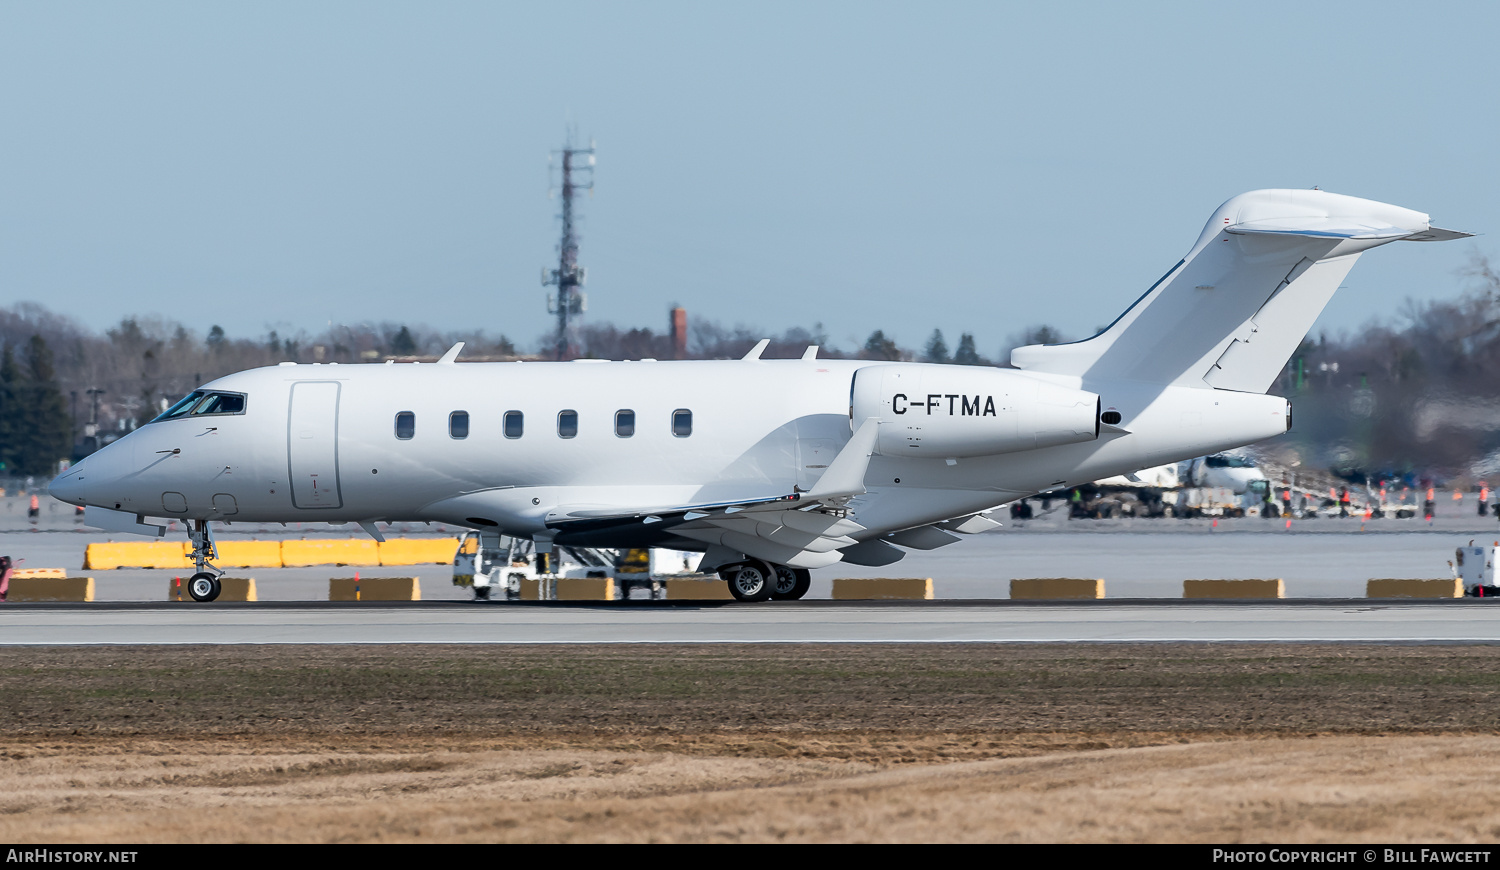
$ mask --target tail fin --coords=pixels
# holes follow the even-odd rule
[[[1270,387],[1362,252],[1396,240],[1432,241],[1462,238],[1469,234],[1433,228],[1425,214],[1382,203],[1314,190],[1258,190],[1232,198],[1216,211],[1191,251],[1109,327],[1089,340],[1060,345],[1035,345],[1014,349],[1010,361],[1018,368],[1041,372],[1262,393]]]

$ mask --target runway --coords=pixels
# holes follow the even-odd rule
[[[1137,600],[1041,604],[1002,602],[789,602],[760,605],[687,606],[640,602],[625,605],[429,603],[391,606],[344,604],[13,605],[0,609],[0,645],[298,644],[789,643],[1165,643],[1169,642],[1380,643],[1500,643],[1500,603],[1460,600],[1401,603],[1338,600],[1238,603]]]

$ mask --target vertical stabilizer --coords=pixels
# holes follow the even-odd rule
[[[1432,228],[1427,215],[1383,203],[1314,190],[1260,190],[1234,197],[1216,211],[1190,252],[1109,327],[1091,339],[1062,345],[1035,345],[1014,349],[1010,361],[1020,369],[1098,379],[1116,379],[1253,392],[1266,392],[1363,251],[1397,240],[1442,240],[1466,235]]]

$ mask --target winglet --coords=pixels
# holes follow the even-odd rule
[[[455,344],[437,360],[437,364],[453,364],[461,350],[464,346],[466,342],[460,341]]]
[[[801,358],[803,360],[816,360],[819,348],[819,345],[809,345]]]
[[[759,360],[762,354],[768,346],[771,341],[767,338],[763,338],[752,348],[750,349],[742,359],[745,360]]]
[[[360,520],[357,524],[378,543],[384,543],[386,539],[380,532],[372,520]]]
[[[810,500],[830,500],[847,498],[865,493],[864,479],[871,456],[876,446],[878,430],[878,418],[866,418],[806,496]]]

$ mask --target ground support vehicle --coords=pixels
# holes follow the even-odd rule
[[[471,531],[462,539],[453,563],[453,585],[472,588],[476,600],[516,600],[522,597],[523,583],[536,582],[536,597],[546,601],[556,597],[557,579],[614,578],[615,598],[625,600],[642,593],[651,600],[664,599],[667,580],[680,577],[704,578],[714,576],[698,574],[694,567],[701,558],[701,553],[658,548],[606,549],[555,546],[553,554],[536,554],[533,542],[489,532]],[[799,597],[806,592],[805,581],[798,592],[793,588],[810,577],[803,571],[795,579],[779,580],[774,597]]]
[[[613,552],[569,547],[556,547],[552,553],[536,553],[534,542],[487,531],[469,531],[461,541],[453,561],[453,585],[472,588],[476,600],[515,600],[521,598],[523,582],[534,581],[538,583],[538,597],[548,599],[553,597],[556,579],[561,577],[610,576],[613,572]]]
[[[1173,516],[1186,518],[1205,517],[1233,517],[1258,516],[1262,513],[1264,501],[1260,493],[1252,491],[1237,495],[1230,487],[1186,487],[1163,494],[1163,500]]]
[[[1500,580],[1497,580],[1495,567],[1500,550],[1500,543],[1476,546],[1471,539],[1469,545],[1456,548],[1454,561],[1448,563],[1455,576],[1462,582],[1466,597],[1500,597]]]

